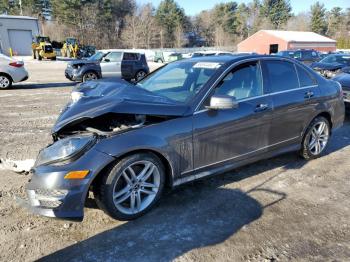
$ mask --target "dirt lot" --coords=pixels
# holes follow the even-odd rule
[[[113,221],[91,203],[85,211],[84,222],[76,223],[35,216],[16,206],[14,195],[23,194],[28,175],[20,174],[0,168],[0,261],[30,261],[38,259],[45,261],[168,261],[284,261],[350,261],[350,122],[349,116],[343,128],[334,133],[331,144],[324,157],[310,162],[303,161],[295,154],[289,154],[235,170],[229,173],[183,186],[164,196],[158,207],[144,217],[132,222]],[[0,90],[0,158],[17,160],[34,159],[38,151],[50,141],[49,131],[61,109],[68,99],[72,84],[63,77],[64,62],[28,62],[26,66],[30,73],[30,79],[25,83],[16,85],[12,90]]]

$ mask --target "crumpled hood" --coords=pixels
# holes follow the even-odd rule
[[[325,63],[319,62],[315,62],[310,65],[311,68],[317,70],[317,69],[324,70],[335,70],[340,69],[345,66],[344,65],[340,63]]]
[[[72,66],[74,65],[89,64],[96,64],[101,63],[97,60],[93,60],[81,59],[80,60],[76,60],[70,61],[67,63]]]
[[[182,116],[188,111],[189,106],[181,104],[162,96],[153,93],[122,80],[111,82],[101,81],[91,81],[80,84],[73,89],[73,92],[78,92],[82,93],[82,97],[77,102],[68,104],[63,110],[52,130],[53,134],[58,132],[63,128],[73,123],[76,123],[89,118],[94,118],[109,113],[141,114],[148,115],[177,116]]]

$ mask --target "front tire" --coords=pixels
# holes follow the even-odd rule
[[[94,80],[98,79],[98,75],[94,72],[91,71],[84,73],[82,80],[83,78],[83,82]]]
[[[329,143],[330,134],[330,130],[331,130],[329,121],[325,117],[319,116],[314,119],[310,124],[305,133],[302,143],[302,148],[300,153],[303,158],[307,160],[312,159],[318,158],[323,154]]]
[[[117,220],[132,220],[141,216],[150,210],[159,200],[163,191],[165,180],[165,175],[164,166],[157,156],[153,154],[139,153],[124,158],[115,165],[108,173],[104,175],[100,184],[94,192],[97,204],[106,213]]]

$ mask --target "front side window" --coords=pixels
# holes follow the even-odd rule
[[[222,64],[214,62],[183,62],[173,63],[167,65],[153,73],[137,83],[137,87],[141,88],[172,100],[182,103],[187,103],[197,94],[213,75]]]
[[[231,72],[227,74],[217,87],[215,91],[215,95],[226,95],[231,96],[238,100],[258,96],[263,94],[262,82],[260,68],[259,64],[255,60],[255,62],[246,63],[238,66],[234,68]]]
[[[121,60],[122,53],[120,52],[111,52],[105,56],[104,60],[110,62],[120,62]]]
[[[295,68],[293,63],[286,61],[277,61],[279,60],[274,61],[270,60],[271,61],[264,61],[264,80],[265,78],[267,83],[267,87],[270,93],[285,91],[297,88],[299,88],[299,84]]]

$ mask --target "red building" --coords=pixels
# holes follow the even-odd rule
[[[279,51],[287,50],[306,49],[313,49],[324,52],[336,51],[336,41],[327,37],[317,34],[313,32],[291,31],[267,30],[260,30],[237,45],[238,52],[255,52],[259,54],[267,54],[276,53]]]

